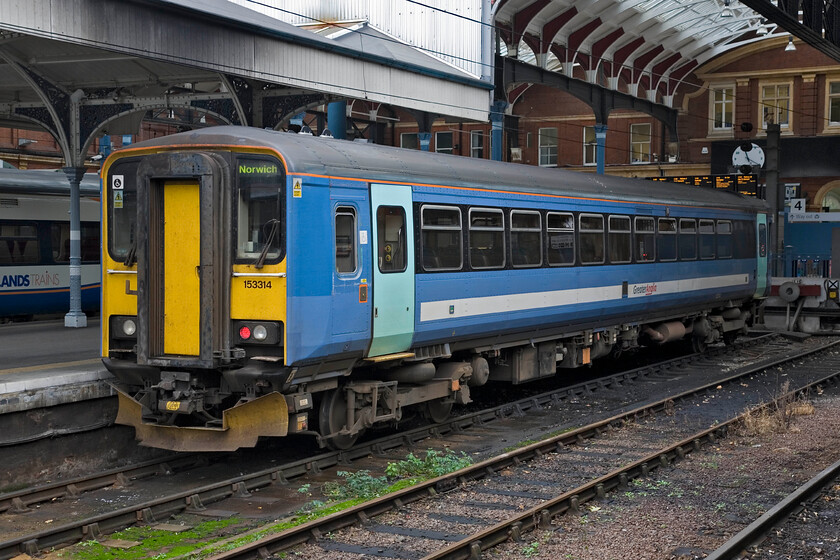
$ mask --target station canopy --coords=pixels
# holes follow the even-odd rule
[[[631,84],[636,83],[644,76],[657,80],[678,79],[710,59],[732,49],[767,38],[787,34],[780,26],[737,0],[496,0],[494,20],[510,54],[524,61],[532,61],[545,68],[573,75],[573,67],[582,66],[589,81],[603,81],[615,89],[619,75],[624,71]]]

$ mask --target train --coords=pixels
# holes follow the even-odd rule
[[[758,305],[768,293],[768,207],[765,201],[731,192],[463,157],[285,132],[233,127],[212,127],[146,141],[111,155],[103,166],[102,357],[119,393],[118,423],[133,426],[140,444],[177,451],[226,451],[255,446],[260,438],[307,434],[329,449],[348,449],[366,429],[420,413],[435,423],[447,418],[454,405],[471,402],[470,389],[492,382],[520,384],[553,376],[635,348],[681,341],[699,351],[711,343],[731,341],[751,325]]]
[[[37,315],[55,314],[68,311],[70,304],[69,288],[70,226],[69,218],[70,188],[67,176],[59,170],[21,170],[2,168],[0,172],[0,320],[27,319]],[[82,309],[89,313],[97,313],[100,303],[100,181],[97,174],[85,174],[80,186]]]

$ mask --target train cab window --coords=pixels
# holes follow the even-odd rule
[[[23,264],[37,264],[40,260],[40,249],[37,228],[36,224],[0,222],[0,265]]]
[[[724,259],[732,258],[733,254],[732,227],[732,223],[729,221],[719,220],[717,223],[717,258]]]
[[[469,213],[469,255],[471,268],[476,269],[503,268],[505,264],[504,217],[503,211],[498,209],[470,208]]]
[[[692,219],[680,219],[679,224],[679,258],[684,261],[697,259],[697,229],[696,220]]]
[[[699,222],[699,255],[701,259],[715,259],[715,224],[713,220],[701,220]]]
[[[107,193],[107,222],[108,251],[112,259],[124,262],[130,267],[136,260],[136,241],[137,193],[136,178],[139,162],[135,158],[116,162],[111,168],[103,187]],[[60,246],[59,251],[64,249]]]
[[[70,228],[69,223],[53,223],[50,230],[51,240],[51,249],[54,262],[59,263],[65,263],[70,261]],[[98,262],[99,258],[99,226],[95,223],[81,223],[81,233],[80,254],[82,262]]]
[[[609,226],[609,237],[608,241],[610,262],[614,264],[630,262],[632,252],[631,247],[632,243],[631,236],[631,219],[627,216],[609,216],[608,222]]]
[[[425,205],[421,209],[422,253],[423,269],[430,271],[460,270],[463,264],[461,210],[456,207]]]
[[[651,217],[635,217],[635,247],[636,251],[635,258],[637,262],[651,262],[655,260],[655,220]]]
[[[580,260],[582,264],[603,264],[605,255],[604,248],[604,217],[601,215],[589,214],[579,214],[579,221],[580,249]]]
[[[377,225],[377,234],[378,266],[381,273],[402,272],[406,270],[407,237],[405,211],[401,206],[379,206],[376,213]]]
[[[570,266],[574,264],[575,260],[575,245],[574,236],[575,228],[573,214],[549,212],[546,216],[547,246],[547,256],[549,266]]]
[[[511,246],[511,259],[513,267],[539,267],[542,263],[542,237],[541,216],[539,212],[531,211],[522,211],[512,210],[510,214]]]
[[[357,268],[356,231],[356,213],[354,208],[350,207],[340,207],[336,209],[335,220],[335,248],[336,270],[339,274],[351,274],[355,272]]]
[[[236,254],[237,262],[260,263],[267,261],[278,261],[283,252],[282,201],[284,175],[281,166],[277,160],[269,159],[240,158],[238,168],[238,189],[236,209],[237,213]]]
[[[677,239],[676,220],[671,218],[659,218],[658,223],[657,251],[660,261],[664,262],[675,261],[677,258]]]

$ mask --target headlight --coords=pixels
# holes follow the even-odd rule
[[[131,340],[135,340],[137,336],[137,316],[114,315],[110,317],[109,330],[110,336],[115,339]]]
[[[253,330],[253,336],[255,340],[260,341],[264,341],[267,336],[267,330],[265,326],[261,325],[257,325]]]
[[[126,319],[123,323],[122,327],[123,333],[127,336],[133,336],[136,332],[136,324],[134,320],[130,319]]]

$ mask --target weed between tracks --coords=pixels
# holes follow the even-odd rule
[[[367,501],[460,469],[472,464],[472,459],[463,453],[459,455],[452,451],[440,452],[428,450],[423,458],[410,454],[404,460],[387,464],[385,477],[374,477],[366,469],[354,472],[342,471],[337,473],[345,481],[329,482],[319,489],[329,501],[311,500],[292,517],[255,529],[252,522],[234,518],[217,521],[208,521],[180,532],[157,530],[152,527],[134,527],[115,533],[109,537],[109,541],[122,541],[127,548],[115,548],[94,540],[83,542],[49,557],[70,560],[198,560],[254,542],[263,538],[346,509]],[[297,491],[312,497],[312,484],[304,484]]]

